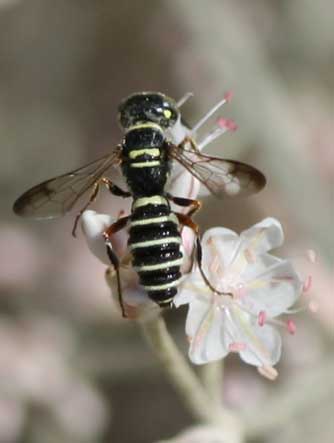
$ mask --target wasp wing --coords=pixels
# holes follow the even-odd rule
[[[177,146],[173,144],[170,148],[169,155],[180,163],[212,193],[219,198],[250,195],[259,191],[265,186],[266,180],[264,175],[259,171],[251,166],[237,161],[224,159],[203,154],[197,149],[190,147],[186,148],[182,144]]]
[[[78,169],[54,178],[48,180],[32,188],[19,197],[14,204],[13,209],[15,213],[23,217],[42,218],[51,218],[63,215],[73,207],[82,195],[92,187],[102,176],[108,169],[120,163],[120,150],[117,146],[112,152]]]

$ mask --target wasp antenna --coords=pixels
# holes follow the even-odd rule
[[[179,108],[192,97],[195,95],[191,92],[189,92],[187,93],[183,96],[181,98],[177,103],[177,105]]]

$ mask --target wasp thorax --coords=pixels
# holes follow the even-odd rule
[[[140,123],[149,122],[153,122],[166,129],[172,127],[176,122],[179,116],[179,111],[174,100],[161,93],[149,92],[143,92],[139,93],[135,93],[124,100],[119,107],[119,119],[120,123],[125,129]]]

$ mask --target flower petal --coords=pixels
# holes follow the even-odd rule
[[[151,302],[145,290],[140,286],[139,281],[138,274],[134,271],[132,267],[126,266],[121,266],[120,270],[122,289],[123,301],[128,304],[132,306],[137,306],[146,303]],[[116,272],[109,269],[107,273],[106,278],[112,292],[112,296],[115,298],[115,302],[118,303],[118,288],[117,283]]]
[[[199,270],[196,270],[184,276],[180,283],[178,287],[178,292],[174,298],[173,302],[176,307],[186,304],[190,303],[198,298],[198,299],[202,299],[207,302],[211,299],[211,294],[204,282]]]
[[[187,314],[185,330],[187,336],[193,338],[196,334],[200,328],[206,316],[210,309],[210,304],[203,300],[194,299],[189,305],[188,314]]]
[[[254,273],[250,270],[247,272],[248,276],[255,274],[249,279],[244,281],[244,291],[245,295],[238,302],[257,317],[260,311],[264,311],[268,317],[274,317],[286,311],[289,307],[293,305],[301,294],[303,285],[299,277],[290,262],[266,254],[257,260],[256,265],[256,270]],[[261,272],[259,264],[260,260],[263,269]],[[265,265],[268,265],[268,261],[271,264],[265,270]]]
[[[208,268],[208,275],[217,274],[217,270],[214,267],[214,263],[219,263],[219,269],[221,276],[224,274],[226,268],[227,268],[235,254],[235,252],[239,244],[239,236],[234,231],[220,227],[212,228],[205,232],[202,240],[203,260],[203,267]],[[209,262],[212,266],[207,266]]]
[[[230,326],[227,332],[236,343],[241,343],[244,345],[239,352],[240,356],[246,363],[257,366],[271,366],[277,363],[281,354],[281,338],[279,333],[272,327],[268,325],[259,326],[256,321],[256,319],[252,319],[247,313],[234,306],[229,310],[230,320]]]
[[[253,336],[246,342],[246,346],[244,350],[240,351],[240,358],[247,363],[256,366],[273,366],[279,361],[281,354],[281,346],[282,344],[280,335],[276,329],[268,325],[261,327],[255,324],[253,327]]]
[[[108,257],[106,250],[105,242],[102,235],[106,228],[112,224],[115,220],[110,216],[106,214],[100,214],[92,210],[87,210],[82,214],[81,221],[81,226],[88,246],[92,253],[101,261],[105,264],[110,266],[110,260]]]
[[[234,256],[229,267],[229,273],[235,275],[242,274],[248,266],[256,261],[258,256],[277,246],[281,245],[283,241],[283,232],[280,224],[275,218],[267,218],[249,229],[241,233],[238,246],[236,249]]]
[[[224,346],[224,342],[222,339],[223,330],[222,329],[223,324],[221,311],[213,305],[209,305],[198,301],[192,303],[189,308],[187,320],[186,330],[191,339],[189,351],[189,357],[192,362],[196,364],[203,364],[223,358],[228,354],[228,349]]]
[[[269,217],[256,224],[249,229],[242,232],[240,236],[241,248],[244,252],[245,249],[250,249],[254,254],[259,255],[279,246],[281,246],[284,240],[284,236],[282,227],[279,221],[274,218]]]

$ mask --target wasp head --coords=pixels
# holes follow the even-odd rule
[[[179,111],[174,100],[161,93],[153,92],[142,92],[133,94],[121,102],[118,110],[119,112],[119,121],[123,128],[128,128],[139,123],[149,122],[153,122],[165,129],[172,127],[175,124],[179,117]]]

